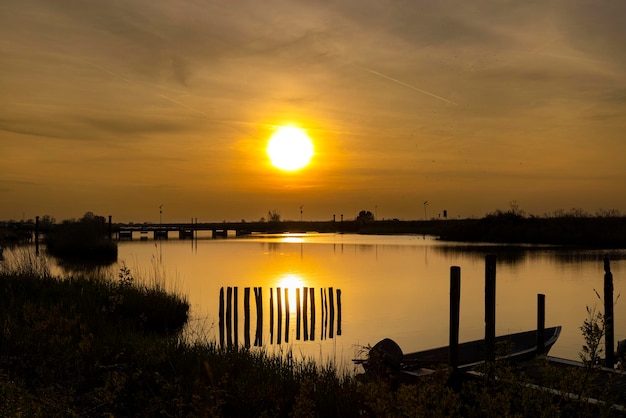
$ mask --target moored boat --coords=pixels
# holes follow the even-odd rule
[[[355,362],[362,365],[366,371],[370,370],[374,362],[378,363],[376,367],[380,369],[382,361],[385,368],[392,371],[410,371],[428,368],[433,368],[450,362],[450,346],[445,346],[407,354],[403,354],[399,346],[393,341],[389,339],[384,339],[371,348],[367,359],[355,360]],[[546,355],[557,341],[561,331],[561,326],[546,328],[543,333],[543,345],[538,339],[538,331],[534,330],[504,335],[496,337],[495,343],[498,359],[506,359],[513,362],[522,362],[530,360],[540,355]],[[485,361],[486,344],[484,340],[478,340],[458,344],[458,368],[463,369],[468,369]]]

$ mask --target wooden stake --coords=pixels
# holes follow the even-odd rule
[[[492,254],[486,256],[485,263],[485,360],[488,362],[495,362],[495,339],[496,317],[496,256]]]
[[[604,300],[605,310],[604,314],[605,328],[605,351],[606,355],[605,362],[605,367],[614,368],[614,352],[615,348],[614,337],[614,322],[613,289],[613,277],[610,268],[610,261],[607,253],[604,258],[604,269],[605,273],[604,278]]]
[[[459,266],[452,266],[450,269],[450,313],[449,346],[449,363],[453,370],[456,371],[459,364],[459,338],[460,316],[460,298],[461,290],[460,288],[461,270]]]

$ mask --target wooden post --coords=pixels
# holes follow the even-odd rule
[[[224,290],[223,286],[220,290],[219,301],[219,329],[220,343],[220,347],[224,348]]]
[[[543,354],[545,347],[545,294],[538,294],[537,297],[537,354]]]
[[[309,338],[308,319],[309,314],[308,309],[308,287],[304,287],[303,290],[303,327],[304,341],[308,341]]]
[[[459,337],[460,315],[460,296],[461,292],[460,288],[461,270],[459,266],[452,266],[450,269],[450,307],[449,352],[449,363],[454,372],[458,369],[459,361]]]
[[[238,287],[234,287],[233,292],[233,320],[234,324],[233,325],[234,343],[235,347],[238,347],[239,343],[238,338]]]
[[[315,340],[315,328],[316,320],[315,297],[315,293],[314,288],[309,289],[310,293],[310,297],[311,315],[311,323],[310,336],[310,340],[313,341]]]
[[[323,288],[320,288],[320,302],[321,322],[320,320],[321,326],[320,335],[320,339],[324,340],[324,320],[325,316],[324,305],[324,297]]]
[[[495,345],[496,311],[496,256],[492,254],[486,256],[485,261],[485,360],[488,362],[495,362]]]
[[[263,315],[263,307],[262,288],[255,288],[256,301],[257,317],[257,323],[255,337],[255,346],[261,346],[262,344]]]
[[[245,348],[250,348],[250,288],[245,286],[244,291],[244,344]]]
[[[289,297],[289,288],[285,288],[284,290],[285,308],[285,342],[288,343],[289,341],[289,330],[290,318]]]
[[[226,329],[227,345],[229,348],[232,347],[232,291],[232,287],[227,287],[226,308]]]
[[[337,336],[342,335],[342,329],[341,325],[342,321],[341,298],[341,289],[337,289],[336,291],[337,301]]]
[[[613,293],[613,277],[610,268],[610,261],[607,253],[604,258],[604,269],[605,273],[604,278],[604,300],[605,310],[604,314],[605,328],[605,349],[606,355],[605,362],[605,366],[610,368],[614,367],[614,318]]]
[[[273,292],[273,288],[270,288],[270,298],[269,302],[270,308],[270,344],[273,344],[274,322],[274,311]]]
[[[330,287],[328,292],[329,300],[330,317],[329,318],[329,338],[333,338],[334,334],[334,319],[335,315],[334,302],[334,288]]]
[[[296,340],[300,340],[301,330],[301,307],[300,292],[300,288],[296,288]]]
[[[276,290],[277,308],[277,336],[276,340],[277,344],[281,344],[282,342],[282,297],[281,288],[277,286]]]

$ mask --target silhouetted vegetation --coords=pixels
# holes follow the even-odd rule
[[[79,221],[65,221],[61,224],[51,226],[45,240],[48,253],[65,261],[98,264],[109,264],[117,260],[117,244],[110,239],[108,233],[108,227],[104,217],[95,215],[91,212],[87,212]]]

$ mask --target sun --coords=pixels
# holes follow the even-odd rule
[[[267,146],[267,153],[273,166],[279,169],[287,171],[294,171],[303,168],[308,165],[314,153],[313,143],[305,131],[299,128],[290,126],[285,126],[279,128],[271,137]]]

